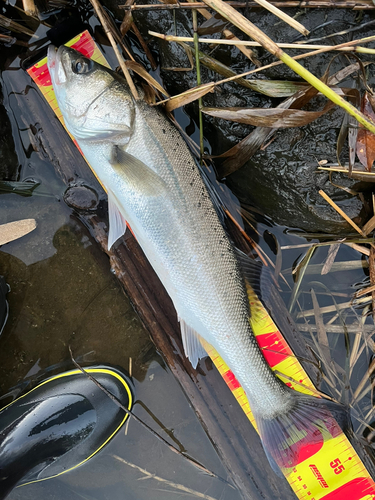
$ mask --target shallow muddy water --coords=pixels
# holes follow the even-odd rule
[[[37,219],[38,229],[24,237],[0,248],[0,274],[4,275],[11,290],[8,296],[10,315],[0,341],[0,396],[26,379],[40,377],[72,368],[68,349],[70,345],[74,355],[83,365],[100,363],[118,366],[127,371],[131,360],[136,399],[134,412],[150,425],[222,478],[227,478],[226,472],[213,446],[176,380],[164,363],[110,269],[109,260],[63,199],[65,185],[57,175],[49,154],[35,142],[38,135],[52,133],[44,123],[30,122],[28,113],[22,107],[28,105],[27,94],[35,91],[35,86],[20,66],[19,47],[1,48],[1,82],[4,107],[2,111],[7,130],[12,132],[2,146],[2,179],[40,181],[32,196],[26,197],[11,193],[0,193],[0,223],[31,217]],[[224,482],[199,472],[183,458],[172,453],[132,419],[100,453],[79,468],[57,478],[15,489],[9,496],[9,500],[46,499],[112,499],[143,500],[203,498],[221,500],[236,500],[241,498],[239,493]],[[291,310],[303,328],[308,343],[314,347],[315,330],[309,331],[309,324],[315,326],[315,317],[309,312],[313,307],[311,289],[315,290],[320,307],[334,307],[324,315],[324,323],[332,322],[332,333],[327,326],[328,339],[334,365],[340,379],[350,363],[344,343],[349,337],[351,348],[360,329],[355,326],[362,322],[365,334],[370,335],[373,322],[369,314],[369,300],[354,308],[348,307],[339,313],[333,304],[350,302],[356,289],[368,280],[365,260],[356,249],[341,245],[335,261],[338,265],[327,275],[321,275],[321,264],[325,261],[329,246],[319,247],[310,260],[309,269],[303,279],[298,300]],[[280,277],[279,281],[285,303],[290,304],[293,288],[292,267],[308,249],[305,245],[319,240],[274,224],[266,217],[254,215],[259,245],[272,261],[280,264],[286,283]],[[350,401],[365,373],[372,353],[369,341],[350,371],[350,389],[337,391],[324,384],[320,387],[341,401]],[[356,407],[363,421],[372,403],[369,391]],[[181,124],[191,133],[194,122],[180,111],[176,114]],[[107,46],[102,46],[108,59],[115,66],[113,55]],[[348,327],[348,337],[336,331],[344,324]],[[40,26],[37,33],[43,39],[47,28]],[[351,262],[349,269],[344,270],[340,263]],[[90,24],[94,30],[98,23],[91,17]],[[304,310],[306,322],[297,315]],[[362,432],[358,418],[353,424]],[[53,159],[63,164],[63,157]],[[282,246],[294,247],[279,251]],[[59,140],[69,140],[65,134]]]

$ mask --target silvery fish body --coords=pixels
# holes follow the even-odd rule
[[[296,394],[284,385],[271,371],[260,350],[249,323],[250,311],[243,272],[237,254],[224,229],[199,170],[187,146],[177,130],[155,107],[151,107],[142,100],[136,102],[131,95],[126,84],[115,74],[65,46],[56,51],[50,48],[48,62],[55,93],[67,127],[77,141],[84,154],[108,193],[110,209],[118,210],[130,225],[139,243],[172,299],[182,325],[182,332],[195,331],[215,348],[239,380],[246,393],[255,416],[266,448],[275,458],[279,466],[285,466],[285,461],[278,451],[274,454],[272,443],[268,444],[267,429],[263,430],[262,422],[274,422],[277,418],[287,415],[296,405]],[[116,215],[110,215],[110,223],[116,225]],[[189,354],[195,364],[197,360],[193,352]]]

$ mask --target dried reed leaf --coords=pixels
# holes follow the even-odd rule
[[[297,275],[297,279],[294,285],[290,301],[289,308],[289,312],[291,312],[297,299],[298,294],[301,284],[309,263],[315,251],[316,246],[311,246],[306,253],[306,254],[293,271],[293,273]]]
[[[375,134],[362,127],[358,130],[356,151],[358,158],[368,171],[371,171],[372,166],[375,159]],[[375,114],[374,110],[375,106],[375,98],[366,91],[362,100],[361,107],[362,113],[369,118],[375,122]]]
[[[324,114],[335,106],[330,100],[326,105],[322,111],[307,111],[296,109],[264,108],[236,108],[232,107],[222,108],[201,108],[204,113],[214,117],[261,127],[284,128],[300,127],[312,122]]]
[[[205,95],[209,92],[213,92],[215,87],[213,83],[209,83],[207,84],[203,84],[172,97],[166,101],[166,103],[166,109],[168,113],[177,108],[185,105],[196,100]],[[165,101],[161,101],[160,103],[165,102]]]
[[[129,10],[125,12],[124,18],[120,27],[120,31],[123,37],[129,30],[133,22],[133,16],[132,11]],[[133,5],[135,0],[126,0],[125,6],[128,6]]]
[[[222,164],[217,167],[219,179],[225,177],[236,171],[240,168],[258,151],[259,147],[275,133],[277,129],[258,127],[241,141],[219,157],[227,158]],[[277,108],[287,109],[289,108],[298,109],[307,104],[317,93],[316,89],[309,87],[306,89],[298,92],[293,96],[287,99],[280,104]],[[341,70],[328,78],[328,85],[335,85],[352,74],[360,69],[360,65],[356,63],[346,68],[346,71]]]
[[[201,51],[198,51],[200,63],[202,64],[211,70],[216,72],[221,75],[227,77],[231,77],[236,75],[237,73],[224,64],[212,57]],[[243,78],[239,78],[234,81],[240,85],[245,87],[268,95],[266,91],[258,90],[259,86],[257,82],[269,82],[262,80],[248,80]],[[194,52],[194,48],[184,42],[179,42],[180,45],[183,46],[188,56],[192,57]],[[292,84],[301,85],[305,84],[298,82],[289,82]],[[267,89],[267,83],[264,84],[264,89]],[[287,90],[285,86],[285,93]]]
[[[125,14],[124,18],[120,26],[120,31],[123,36],[125,36],[128,31],[129,31],[133,23],[133,16],[131,11],[127,11]]]
[[[199,36],[209,35],[217,33],[221,33],[230,23],[224,19],[217,13],[205,21],[198,27],[197,32]]]
[[[284,81],[276,80],[266,80],[252,79],[248,79],[244,81],[246,81],[252,89],[258,92],[268,96],[278,98],[285,97],[289,97],[293,95],[297,92],[301,90],[305,90],[310,86],[305,82]]]
[[[15,240],[33,231],[36,227],[36,223],[35,219],[25,219],[0,225],[0,246]]]
[[[327,258],[324,264],[322,269],[321,274],[322,275],[328,274],[333,264],[340,247],[340,243],[335,243],[329,247]]]
[[[361,326],[358,322],[354,324],[350,324],[346,325],[348,333],[354,334],[359,337],[361,337],[361,328],[363,328],[363,331],[369,334],[373,334],[375,329],[372,325],[365,325]],[[335,333],[344,334],[343,329],[341,325],[332,325],[328,323],[324,323],[324,328],[327,333]],[[308,324],[297,323],[298,329],[302,332],[308,332],[310,328],[312,331],[316,331],[317,328],[316,325],[310,323]]]
[[[169,97],[169,95],[167,91],[161,86],[161,84],[150,75],[142,65],[134,61],[127,60],[126,63],[127,68],[133,71],[143,78],[150,85],[167,97]]]
[[[314,289],[311,289],[311,295],[313,304],[315,319],[315,325],[317,330],[318,342],[322,348],[328,348],[328,352],[329,350],[329,344],[327,334],[325,330],[323,319],[320,310],[319,304]],[[331,357],[329,352],[325,355],[327,361],[332,362]]]

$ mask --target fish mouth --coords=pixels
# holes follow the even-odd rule
[[[57,49],[54,45],[50,45],[48,48],[47,53],[47,57],[48,65],[49,69],[53,69],[55,67],[56,63],[56,59]]]
[[[64,50],[64,46],[60,46],[58,49],[53,45],[49,45],[47,53],[47,65],[49,70],[53,85],[60,85],[66,81],[66,75],[63,66],[61,62],[62,51]]]

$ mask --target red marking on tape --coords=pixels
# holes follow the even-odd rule
[[[359,500],[368,495],[372,495],[372,498],[375,498],[375,483],[368,478],[361,477],[363,478],[356,478],[349,482],[338,488],[332,492],[324,496],[321,500]]]
[[[77,50],[82,53],[85,57],[90,58],[93,54],[96,48],[94,40],[91,37],[87,32],[84,32],[79,40],[76,42],[71,46],[72,48]]]
[[[237,379],[233,373],[233,372],[229,370],[230,371],[225,372],[222,376],[224,379],[224,380],[230,389],[232,391],[240,387],[242,387],[241,386]]]
[[[256,338],[266,360],[271,368],[278,364],[293,354],[290,349],[280,338],[279,332],[273,332],[261,335],[257,335]]]

